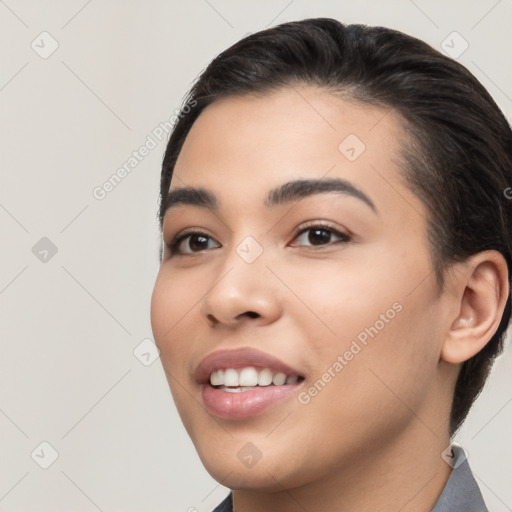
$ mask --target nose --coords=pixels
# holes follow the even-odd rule
[[[282,307],[275,281],[271,273],[267,268],[261,256],[256,262],[248,263],[235,254],[224,262],[225,263],[201,303],[201,313],[211,327],[222,325],[233,328],[247,322],[259,325],[267,325],[276,321],[282,314]]]

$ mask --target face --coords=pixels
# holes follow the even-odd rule
[[[202,461],[212,476],[233,489],[279,489],[303,485],[339,474],[401,442],[417,437],[417,418],[432,419],[440,408],[439,356],[441,348],[444,298],[437,288],[427,238],[427,209],[405,185],[400,165],[400,147],[405,137],[398,114],[336,97],[320,88],[285,88],[262,97],[248,96],[224,98],[206,108],[192,127],[179,156],[170,187],[171,198],[162,229],[166,247],[152,297],[151,319],[154,335],[176,406]]]

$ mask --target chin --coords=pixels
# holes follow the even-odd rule
[[[261,467],[243,468],[238,467],[234,464],[228,464],[221,467],[217,464],[210,466],[204,465],[209,474],[220,484],[233,490],[250,490],[271,493],[295,486],[290,480],[289,475],[283,475],[279,473],[279,469],[268,470],[262,465]]]
[[[199,456],[207,472],[220,484],[233,490],[251,490],[272,493],[306,484],[309,480],[308,476],[314,479],[314,475],[304,475],[304,463],[297,461],[297,467],[290,466],[290,462],[294,461],[294,457],[287,457],[278,453],[278,450],[270,448],[265,449],[272,455],[268,456],[262,455],[260,459],[255,462],[248,460],[244,462],[244,451],[238,456],[239,449],[234,453],[230,449],[223,453],[219,450],[198,451]]]

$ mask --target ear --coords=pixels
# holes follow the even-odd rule
[[[442,348],[441,359],[449,363],[458,364],[469,359],[480,351],[489,341],[495,333],[500,323],[509,294],[508,268],[504,257],[498,251],[490,250],[477,253],[458,265],[460,270],[453,274],[460,292],[459,297],[458,313],[451,326]]]

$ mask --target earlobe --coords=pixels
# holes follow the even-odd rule
[[[473,256],[463,263],[461,270],[455,278],[462,291],[457,316],[452,323],[442,348],[441,359],[448,363],[459,364],[469,359],[479,352],[489,341],[495,333],[500,323],[509,293],[508,272],[506,261],[498,251],[484,251]]]

